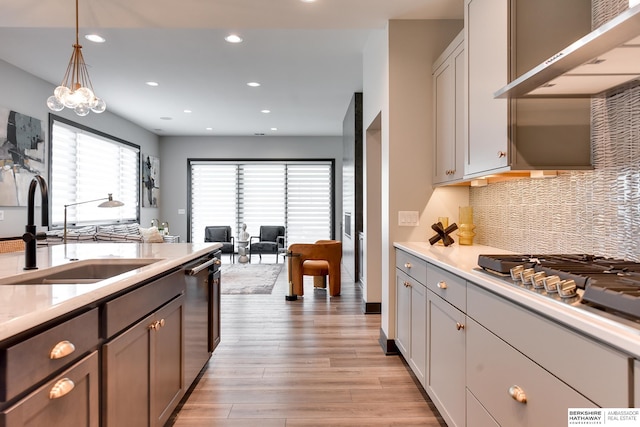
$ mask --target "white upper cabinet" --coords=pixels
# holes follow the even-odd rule
[[[465,0],[465,37],[467,117],[464,176],[470,178],[492,173],[541,169],[591,169],[590,132],[590,99],[494,99],[494,93],[522,73],[546,59],[562,47],[590,31],[590,2],[581,0]]]
[[[465,139],[464,130],[465,92],[464,39],[464,34],[462,30],[433,65],[433,74],[435,142],[434,147],[434,168],[433,183],[438,184],[461,180],[464,174],[464,143]]]

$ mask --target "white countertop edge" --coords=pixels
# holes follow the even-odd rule
[[[201,256],[205,255],[222,246],[219,242],[195,246],[190,253],[177,256],[164,257],[159,256],[158,261],[117,277],[96,283],[97,288],[68,299],[58,304],[52,304],[47,308],[0,321],[0,341],[1,341],[87,306],[136,284],[156,276],[161,273],[182,265]],[[38,286],[47,287],[56,285],[0,285],[4,287],[33,287]],[[156,245],[178,245],[170,242]],[[80,259],[96,259],[91,257]],[[105,245],[104,242],[98,245]],[[130,246],[130,243],[123,243]]]
[[[425,242],[395,242],[394,247],[401,249],[415,256],[447,270],[490,291],[537,313],[560,323],[573,330],[606,343],[636,358],[640,358],[640,331],[608,320],[590,313],[547,298],[542,298],[524,289],[518,288],[493,278],[482,272],[474,270],[477,266],[477,258],[479,254],[509,254],[513,252],[482,245],[461,246],[456,244],[448,247],[436,245],[432,246]]]

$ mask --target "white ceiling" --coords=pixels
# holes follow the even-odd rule
[[[79,0],[81,38],[88,33],[98,33],[108,40],[99,45],[80,39],[96,94],[106,101],[108,110],[160,135],[341,135],[343,118],[353,93],[362,90],[362,52],[371,31],[384,28],[388,19],[462,19],[463,0],[318,0],[312,4],[298,0]],[[0,58],[55,85],[60,83],[70,57],[75,39],[75,2],[71,0],[0,0]],[[242,44],[229,44],[223,40],[228,33],[237,33],[245,39]],[[261,87],[251,88],[245,84],[251,81],[261,82]],[[145,81],[158,81],[156,89],[145,85]],[[268,115],[260,112],[264,109],[272,110]],[[185,108],[194,111],[186,115]]]

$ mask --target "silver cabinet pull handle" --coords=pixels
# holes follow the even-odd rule
[[[51,360],[60,359],[69,355],[75,351],[75,347],[74,344],[67,340],[63,340],[56,344],[51,351],[49,356]]]
[[[405,268],[411,268],[412,266],[413,265],[409,262],[406,262],[404,265]]]
[[[49,392],[49,399],[57,399],[67,394],[73,390],[75,386],[74,382],[68,378],[63,378],[56,382]]]
[[[448,286],[445,281],[441,281],[437,283],[437,287],[441,289],[447,289],[448,287]]]
[[[520,403],[526,404],[527,400],[526,395],[523,389],[516,385],[514,385],[509,388],[509,395],[515,400]]]
[[[465,325],[461,323],[457,322],[456,323],[456,328],[457,330],[461,330],[465,328]]]

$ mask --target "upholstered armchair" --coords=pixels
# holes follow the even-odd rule
[[[205,226],[205,242],[217,242],[222,243],[221,252],[230,254],[230,261],[234,263],[234,238],[232,234],[232,230],[230,226]]]
[[[259,232],[259,236],[250,236],[249,255],[249,262],[251,262],[251,258],[253,254],[258,254],[261,261],[262,259],[261,254],[276,254],[276,263],[278,263],[278,255],[284,251],[285,245],[285,226],[260,226]]]
[[[341,272],[342,242],[334,240],[320,240],[312,244],[305,244],[303,243],[290,245],[288,249],[289,261],[291,264],[289,280],[292,284],[294,294],[300,296],[304,294],[303,283],[303,276],[314,276],[314,288],[326,287],[326,278],[328,275],[329,283],[329,292],[330,296],[338,296],[341,292]]]

